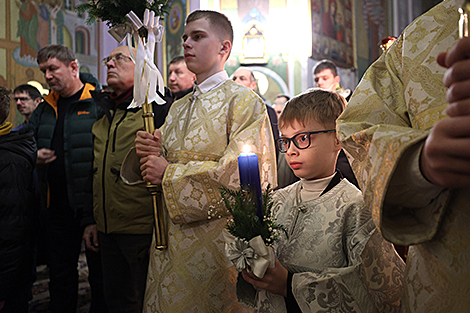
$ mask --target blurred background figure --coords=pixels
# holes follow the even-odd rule
[[[196,75],[190,71],[187,67],[186,63],[183,56],[177,56],[170,61],[168,73],[168,87],[174,96],[174,100],[180,99],[193,90],[193,84],[196,79]]]
[[[283,110],[286,103],[286,102],[290,100],[290,97],[286,95],[282,94],[278,95],[277,95],[273,102],[272,106],[276,113],[278,119]]]
[[[14,94],[14,100],[16,104],[18,110],[24,117],[25,121],[13,129],[14,131],[22,128],[28,123],[33,112],[37,107],[42,100],[42,96],[37,88],[31,85],[27,84],[23,84],[16,87],[13,92]]]
[[[32,298],[31,287],[34,279],[33,224],[34,199],[33,172],[36,160],[36,144],[32,132],[21,133],[16,131],[12,131],[12,124],[5,121],[9,115],[10,105],[10,90],[0,86],[0,313],[28,313],[28,301]]]
[[[232,80],[238,83],[247,87],[252,90],[265,101],[265,100],[257,91],[257,82],[252,70],[246,67],[240,67],[234,72],[232,76]],[[278,123],[277,115],[274,109],[270,106],[266,104],[267,111],[271,125],[272,130],[274,139],[274,144],[276,144],[279,138],[279,134]],[[276,151],[277,158],[280,152]]]
[[[341,79],[339,75],[335,64],[328,60],[321,60],[314,66],[313,71],[314,81],[315,87],[330,91],[334,91],[343,96],[348,102],[353,92],[349,89],[344,89],[340,84]]]

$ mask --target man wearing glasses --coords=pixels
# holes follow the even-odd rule
[[[144,182],[131,185],[125,184],[120,175],[121,165],[126,155],[135,146],[136,132],[143,129],[143,109],[129,107],[133,99],[134,75],[135,64],[130,55],[129,46],[120,46],[113,50],[110,55],[102,60],[102,64],[107,67],[107,83],[113,92],[92,92],[93,98],[105,113],[94,125],[92,131],[94,138],[93,214],[96,223],[85,228],[84,239],[88,248],[94,251],[101,251],[105,297],[110,312],[141,312],[143,303],[149,258],[149,252],[154,224],[152,198]],[[155,127],[159,128],[165,119],[172,100],[168,91],[165,105],[153,105]]]
[[[42,97],[39,91],[34,86],[27,84],[17,86],[14,90],[14,100],[16,104],[18,111],[25,117],[25,121],[13,129],[13,132],[22,128],[28,123],[33,112],[42,100]]]

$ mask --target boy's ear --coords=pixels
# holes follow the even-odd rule
[[[219,52],[219,54],[229,54],[231,50],[232,43],[228,40],[224,40],[222,43],[221,48]]]

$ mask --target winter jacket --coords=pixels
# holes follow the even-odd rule
[[[104,233],[147,234],[153,233],[153,213],[152,198],[144,183],[133,185],[126,185],[120,176],[121,165],[128,151],[135,146],[136,132],[143,129],[142,109],[126,109],[132,100],[132,96],[123,101],[115,109],[115,103],[108,92],[92,92],[95,102],[105,111],[105,116],[98,120],[93,127],[94,142],[93,183],[93,211],[98,230]],[[154,105],[155,123],[156,128],[160,127],[164,121],[171,103],[170,99],[166,98],[167,104],[162,106]]]
[[[32,132],[21,134],[15,131],[0,137],[0,301],[15,298],[27,292],[32,282],[33,255],[32,248],[32,238],[34,202],[33,173],[36,157],[36,144]]]
[[[89,218],[84,225],[92,223],[92,173],[93,151],[93,136],[91,130],[94,123],[98,118],[101,112],[93,100],[90,93],[95,87],[87,83],[84,87],[81,95],[78,101],[69,106],[64,119],[64,148],[65,168],[67,187],[68,199],[70,207],[74,209],[76,215],[80,216],[83,214]],[[27,126],[28,128],[33,129],[37,141],[38,149],[44,148],[51,149],[51,144],[56,124],[57,114],[57,103],[59,99],[59,93],[51,91],[33,113]],[[43,199],[47,199],[47,166],[39,166],[38,172]]]

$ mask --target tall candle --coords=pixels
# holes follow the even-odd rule
[[[238,159],[240,182],[242,189],[248,189],[252,197],[251,197],[255,202],[256,214],[261,222],[263,221],[263,206],[262,195],[259,170],[258,159],[257,154],[249,152],[249,146],[244,146],[244,152],[239,155]]]

